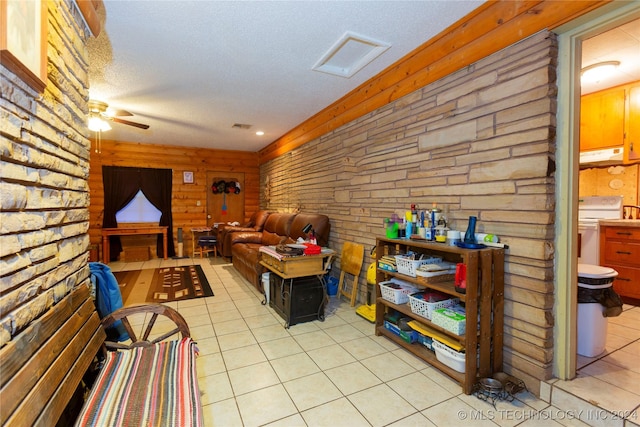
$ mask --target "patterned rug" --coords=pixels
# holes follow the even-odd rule
[[[192,266],[170,267],[154,269],[113,272],[119,284],[124,305],[128,305],[149,302],[162,303],[172,301],[177,301],[214,295],[201,267],[197,265]]]

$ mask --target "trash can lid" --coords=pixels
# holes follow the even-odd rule
[[[618,272],[612,268],[595,265],[588,264],[584,264],[578,263],[578,276],[582,277],[591,278],[612,278],[617,276]]]
[[[614,279],[618,274],[618,272],[612,268],[587,264],[578,264],[578,286],[583,288],[596,289],[611,287]]]

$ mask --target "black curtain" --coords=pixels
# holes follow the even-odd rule
[[[116,213],[127,205],[135,196],[140,189],[145,196],[161,213],[159,226],[168,226],[167,234],[168,240],[168,256],[175,256],[175,252],[172,233],[172,218],[171,209],[172,187],[172,171],[168,169],[159,169],[103,166],[104,205],[103,228],[117,228]],[[110,236],[110,260],[116,260],[122,249],[121,241],[119,236]],[[158,235],[157,252],[158,257],[163,257],[163,242],[162,235]]]

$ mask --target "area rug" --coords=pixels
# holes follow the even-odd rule
[[[119,284],[124,304],[128,305],[147,302],[163,303],[173,301],[178,301],[210,296],[214,295],[201,267],[197,265],[192,266],[170,267],[154,269],[113,272]]]

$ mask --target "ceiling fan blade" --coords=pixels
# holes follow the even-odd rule
[[[130,112],[126,110],[120,109],[116,109],[112,111],[108,111],[108,115],[109,115],[112,117],[117,117],[132,116],[134,115]]]
[[[150,125],[142,124],[122,119],[116,117],[112,117],[111,120],[114,122],[127,125],[133,126],[142,129],[148,129]]]

